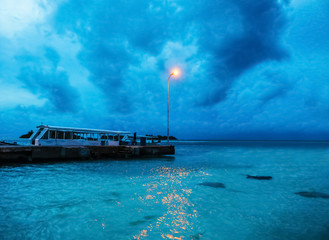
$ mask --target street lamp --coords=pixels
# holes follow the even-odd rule
[[[169,81],[172,76],[178,76],[180,73],[179,68],[178,70],[177,68],[173,70],[171,74],[170,74],[168,78],[167,91],[167,143],[169,146]]]

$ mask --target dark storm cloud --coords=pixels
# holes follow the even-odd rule
[[[131,105],[129,102],[129,97],[125,94],[122,86],[124,74],[129,64],[133,60],[133,56],[130,55],[120,41],[116,42],[113,40],[106,41],[106,40],[99,39],[95,41],[88,41],[85,45],[84,49],[80,52],[79,57],[83,66],[84,66],[90,71],[90,80],[102,90],[104,94],[106,104],[109,108],[118,112],[125,113],[130,112]]]
[[[168,12],[172,9],[164,1],[155,1],[151,4],[147,1],[98,1],[97,4],[89,3],[84,3],[80,5],[80,1],[69,1],[62,5],[56,15],[56,27],[59,33],[64,33],[70,31],[76,33],[82,46],[79,56],[82,65],[88,69],[90,73],[90,80],[104,92],[105,100],[110,109],[124,113],[132,112],[133,100],[134,96],[140,94],[135,92],[131,93],[131,89],[125,89],[123,82],[129,66],[140,64],[138,58],[144,54],[148,54],[156,56],[162,51],[164,45],[170,40],[175,39],[180,31],[173,31],[180,27],[172,21],[173,13]],[[183,26],[185,23],[177,24]]]
[[[90,73],[90,80],[104,92],[105,100],[110,108],[115,109],[122,112],[129,111],[125,106],[119,106],[118,100],[121,95],[120,88],[122,84],[123,73],[132,59],[132,55],[129,54],[124,43],[126,37],[120,29],[121,25],[120,20],[124,14],[124,8],[122,14],[117,13],[122,9],[119,5],[114,2],[106,1],[101,1],[94,5],[90,3],[84,3],[80,5],[80,1],[69,1],[62,5],[57,14],[56,22],[57,30],[61,33],[68,31],[72,31],[77,34],[82,45],[82,48],[78,56],[82,65],[88,69]],[[117,12],[112,10],[117,8]]]
[[[201,99],[197,100],[200,105],[213,105],[225,99],[234,81],[249,69],[265,61],[280,61],[288,55],[280,44],[280,37],[286,23],[285,13],[281,4],[276,0],[255,0],[213,1],[209,2],[199,1],[192,2],[186,1],[137,1],[111,1],[83,2],[72,0],[66,2],[60,6],[55,18],[56,29],[60,33],[73,32],[77,35],[82,47],[79,57],[81,64],[90,71],[90,80],[104,92],[105,100],[110,109],[124,113],[129,112],[133,110],[134,95],[140,95],[123,84],[129,66],[139,66],[139,57],[146,54],[153,55],[157,60],[158,73],[165,70],[165,60],[159,56],[165,44],[171,41],[186,42],[189,37],[197,43],[200,50],[197,54],[190,57],[190,61],[209,59],[204,79],[211,79],[210,86],[206,85],[200,90]],[[223,32],[221,26],[227,24],[231,31]],[[231,23],[227,23],[226,15],[230,18]]]
[[[112,89],[117,89],[121,84],[122,79],[121,79],[123,72],[126,68],[126,64],[131,61],[131,57],[128,54],[120,45],[120,43],[116,44],[112,42],[113,43],[108,43],[105,41],[100,40],[93,44],[89,44],[88,47],[82,50],[79,55],[79,58],[85,67],[86,66],[90,71],[91,75],[91,80],[95,83],[100,86],[107,86]]]
[[[58,63],[60,58],[57,52],[53,49],[46,46],[45,51],[44,58],[36,57],[27,53],[16,57],[16,59],[23,65],[17,78],[25,84],[23,85],[33,93],[48,99],[59,112],[75,112],[77,109],[77,103],[79,100],[78,92],[69,83],[69,79],[67,73],[62,70],[58,70]]]
[[[281,5],[275,0],[254,1],[250,0],[235,0],[234,2],[238,8],[243,29],[241,33],[227,36],[223,42],[218,42],[216,46],[207,50],[213,54],[213,62],[210,68],[210,73],[214,82],[214,88],[211,93],[202,103],[202,105],[213,105],[225,99],[228,91],[231,87],[235,79],[240,76],[249,69],[265,61],[280,61],[288,55],[284,48],[280,45],[280,37],[286,23],[286,17]]]

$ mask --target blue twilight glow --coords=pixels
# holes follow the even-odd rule
[[[0,137],[20,135],[42,122],[48,124],[81,127],[128,130],[153,134],[166,134],[166,82],[171,69],[177,67],[181,69],[180,77],[170,80],[170,120],[171,134],[181,139],[329,139],[329,20],[329,2],[325,0],[270,0],[196,1],[178,0],[152,1],[138,0],[134,1],[110,0],[87,1],[67,0],[54,1],[42,0],[2,0],[0,7]]]

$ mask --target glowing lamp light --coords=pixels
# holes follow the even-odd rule
[[[179,76],[180,74],[180,70],[176,68],[176,69],[173,70],[172,73],[173,76]]]

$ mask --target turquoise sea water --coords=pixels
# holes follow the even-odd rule
[[[329,143],[313,142],[184,142],[176,144],[176,157],[168,157],[121,161],[99,160],[93,161],[0,166],[0,239],[217,239],[265,239],[329,239],[329,198],[307,198],[294,193],[304,191],[329,193]],[[272,181],[247,179],[246,174],[273,176]],[[224,183],[225,188],[215,188],[198,184],[206,182]]]

